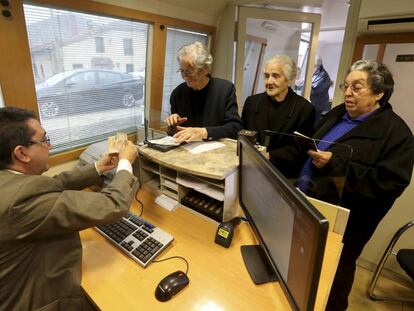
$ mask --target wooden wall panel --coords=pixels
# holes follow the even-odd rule
[[[0,14],[0,27],[1,31],[0,48],[0,81],[5,105],[10,106],[16,106],[32,110],[37,111],[37,106],[32,67],[26,29],[24,17],[22,1],[20,0],[10,1],[9,10],[13,13],[11,17],[7,18]]]
[[[156,129],[160,129],[160,120],[162,108],[163,90],[163,84],[165,61],[166,47],[167,27],[164,25],[157,22],[154,24],[153,31],[152,61],[151,74],[151,95],[149,117],[149,127]]]

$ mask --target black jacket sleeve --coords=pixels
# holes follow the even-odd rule
[[[224,122],[222,125],[214,126],[207,126],[206,129],[208,133],[208,140],[214,140],[222,138],[230,138],[237,139],[237,133],[243,128],[241,120],[238,111],[235,89],[234,85],[231,85],[231,87],[226,89],[223,97],[223,101],[222,105],[224,110]]]

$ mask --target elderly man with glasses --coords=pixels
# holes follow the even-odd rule
[[[222,138],[237,138],[237,134],[242,128],[241,118],[239,117],[234,85],[230,82],[222,79],[214,78],[210,75],[213,59],[211,55],[203,44],[199,42],[195,42],[184,46],[178,51],[178,60],[181,68],[178,70],[185,82],[181,84],[173,90],[170,98],[171,114],[165,121],[171,130],[171,133],[178,142],[186,142],[204,140],[214,140]]]
[[[96,163],[51,177],[40,175],[48,169],[48,161],[49,151],[52,147],[48,136],[31,111],[9,107],[0,109],[0,278],[2,284],[0,288],[0,310],[86,310],[93,309],[80,288],[81,276],[82,248],[78,231],[86,228],[117,221],[128,212],[132,200],[136,192],[138,184],[133,174],[131,165],[137,156],[137,148],[131,142],[117,155],[105,155]],[[99,193],[82,191],[86,187],[103,183],[99,175],[116,167],[117,171],[111,183]]]

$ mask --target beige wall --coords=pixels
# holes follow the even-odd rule
[[[213,75],[217,77],[233,81],[233,60],[234,38],[234,34],[235,6],[228,6],[218,20],[215,46],[215,50],[213,52],[214,62]]]
[[[392,1],[388,0],[363,0],[361,4],[360,14],[360,18],[375,17],[396,17],[409,14],[414,12],[414,4],[413,0],[396,0]]]

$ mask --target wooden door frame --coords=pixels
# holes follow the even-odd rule
[[[379,44],[379,48],[377,54],[376,59],[378,62],[382,62],[385,50],[386,44],[395,43],[414,43],[414,32],[410,32],[408,33],[402,33],[382,34],[362,35],[357,37],[353,55],[353,63],[357,60],[362,59],[363,54],[364,46],[368,44]]]

